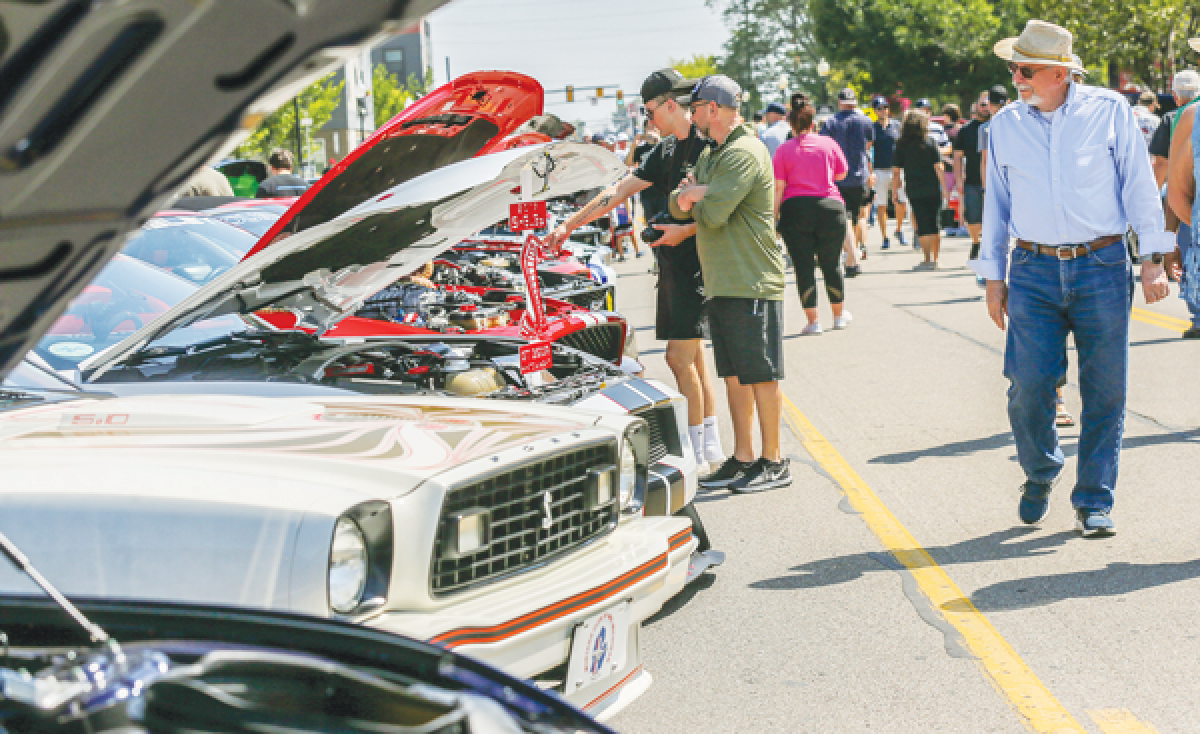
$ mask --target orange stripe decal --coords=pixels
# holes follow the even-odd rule
[[[691,540],[692,534],[692,528],[689,527],[677,533],[670,538],[669,543],[669,551],[672,552],[681,547]]]
[[[475,627],[449,631],[433,637],[430,642],[450,649],[461,646],[502,641],[525,631],[560,618],[573,612],[609,598],[666,568],[668,563],[667,555],[663,554],[603,585],[501,624],[488,627]]]
[[[587,711],[595,706],[600,702],[608,697],[628,683],[632,678],[642,671],[643,666],[639,665],[614,686],[589,703],[584,706],[583,710]]]

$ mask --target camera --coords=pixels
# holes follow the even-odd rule
[[[642,241],[648,244],[653,244],[663,237],[664,232],[658,229],[653,225],[676,224],[682,224],[673,219],[669,212],[661,212],[651,218],[646,227],[641,234]]]

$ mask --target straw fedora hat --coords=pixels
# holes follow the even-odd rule
[[[1020,37],[1002,39],[994,45],[994,53],[1005,61],[1060,66],[1083,72],[1084,68],[1072,51],[1073,35],[1065,28],[1037,19],[1028,21]]]

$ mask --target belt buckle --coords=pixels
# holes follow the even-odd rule
[[[1072,259],[1075,257],[1074,252],[1076,245],[1061,245],[1059,246],[1055,246],[1056,254],[1058,260],[1063,261]],[[1064,251],[1066,255],[1064,258]]]

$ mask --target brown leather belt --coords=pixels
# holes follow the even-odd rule
[[[1029,251],[1044,255],[1056,257],[1061,260],[1070,260],[1090,253],[1095,250],[1117,243],[1123,239],[1123,235],[1110,235],[1098,238],[1088,243],[1073,245],[1065,245],[1059,246],[1039,244],[1020,239],[1017,240],[1017,247]]]

